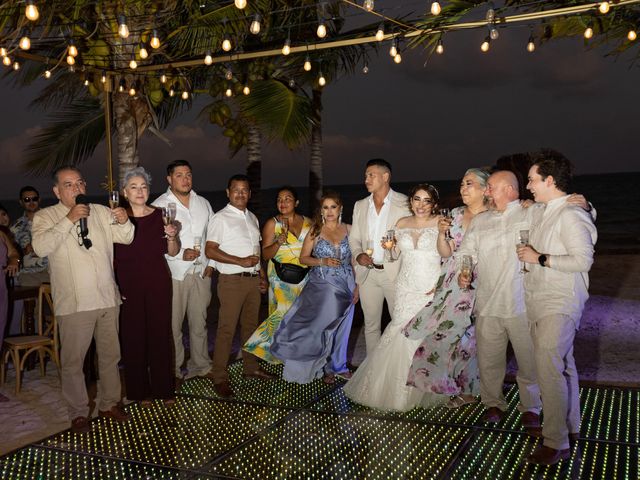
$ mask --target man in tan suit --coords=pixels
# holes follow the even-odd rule
[[[351,232],[349,238],[349,242],[352,253],[357,262],[355,271],[364,317],[364,331],[367,355],[371,352],[381,337],[381,318],[384,300],[386,299],[389,312],[393,314],[395,294],[395,281],[399,268],[399,262],[390,262],[385,257],[381,242],[382,238],[388,230],[393,229],[399,219],[410,214],[407,196],[394,191],[390,188],[391,165],[383,159],[373,159],[367,162],[365,174],[365,185],[371,195],[357,202],[354,206]],[[368,248],[373,250],[370,256],[366,252]]]

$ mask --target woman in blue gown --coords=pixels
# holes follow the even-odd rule
[[[308,383],[323,376],[326,383],[333,383],[336,376],[351,376],[346,363],[348,340],[353,317],[354,307],[358,297],[348,241],[349,225],[341,223],[342,201],[337,193],[328,192],[323,197],[310,234],[306,236],[300,257],[300,263],[311,267],[308,282],[283,319],[274,336],[271,353],[284,362],[283,379],[298,383]]]

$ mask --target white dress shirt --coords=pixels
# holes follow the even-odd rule
[[[527,208],[522,207],[519,200],[513,200],[503,212],[491,210],[476,215],[470,223],[460,247],[454,254],[457,264],[460,265],[464,255],[472,255],[476,265],[474,274],[478,275],[475,309],[476,314],[483,316],[492,316],[504,318],[511,318],[525,313],[524,282],[524,274],[519,273],[521,265],[517,257],[516,250],[520,230],[529,230],[532,215],[536,210],[540,210],[540,205],[536,204]]]
[[[382,208],[381,208],[379,213],[377,212],[372,193],[368,198],[369,205],[368,216],[369,240],[372,240],[373,253],[372,258],[374,263],[379,265],[384,262],[384,255],[385,251],[381,244],[382,237],[387,234],[386,226],[390,208],[390,199],[391,189],[384,199]]]
[[[208,261],[204,253],[207,236],[207,229],[214,215],[212,207],[206,199],[198,195],[192,190],[190,194],[188,208],[183,205],[169,188],[151,204],[156,207],[165,207],[172,202],[176,204],[176,219],[181,225],[179,235],[181,243],[181,251],[174,257],[165,254],[171,273],[172,278],[181,281],[189,274],[200,274],[208,266],[213,266],[213,262]],[[200,264],[195,266],[195,260],[189,261],[182,260],[185,248],[193,248],[195,237],[201,237],[201,247]]]
[[[241,210],[228,203],[224,208],[215,214],[208,228],[207,240],[217,243],[222,251],[230,255],[245,257],[253,255],[259,248],[261,239],[258,220],[255,215],[248,210]],[[232,274],[244,272],[257,272],[260,268],[260,264],[247,268],[237,265],[215,261],[215,267],[221,274]]]
[[[588,298],[588,273],[593,262],[594,246],[597,240],[597,231],[589,213],[578,207],[567,203],[567,195],[547,202],[546,208],[537,209],[532,218],[531,225],[530,244],[536,251],[547,255],[547,267],[536,265],[527,265],[530,272],[525,276],[526,298],[527,309],[531,317],[535,319],[552,314],[563,314],[572,317],[578,326],[584,304]]]

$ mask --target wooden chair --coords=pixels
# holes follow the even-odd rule
[[[32,352],[38,352],[40,363],[41,376],[45,376],[45,354],[49,354],[56,365],[60,375],[60,366],[58,332],[51,293],[51,285],[47,283],[40,285],[38,295],[37,335],[22,335],[5,338],[0,359],[0,385],[4,385],[6,365],[11,357],[16,373],[16,382],[15,391],[17,396],[21,387],[21,377],[26,360]],[[44,302],[48,304],[51,315],[44,315]]]

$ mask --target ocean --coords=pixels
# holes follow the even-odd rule
[[[640,253],[640,172],[631,172],[576,176],[574,180],[575,192],[582,193],[597,209],[597,223],[599,237],[596,247],[597,252],[610,254],[619,253]],[[350,223],[352,209],[355,201],[366,196],[367,192],[363,184],[327,186],[325,188],[337,191],[341,196],[345,205],[343,221]],[[458,194],[459,180],[430,181],[440,192],[442,206],[454,207],[461,204]],[[255,213],[262,222],[272,215],[277,213],[275,205],[276,188],[261,190],[259,207]],[[228,203],[224,191],[195,190],[209,200],[214,210],[218,210]],[[12,221],[21,216],[20,206],[16,200],[3,200],[2,203],[9,211]],[[296,187],[300,198],[299,213],[310,214],[308,210],[307,187]],[[400,192],[407,193],[415,182],[393,183],[393,188]],[[102,196],[88,196],[92,202],[108,204],[106,194]],[[53,197],[46,192],[41,192],[44,199],[41,205],[46,206],[54,202]],[[162,192],[157,192],[150,197],[154,198]]]

